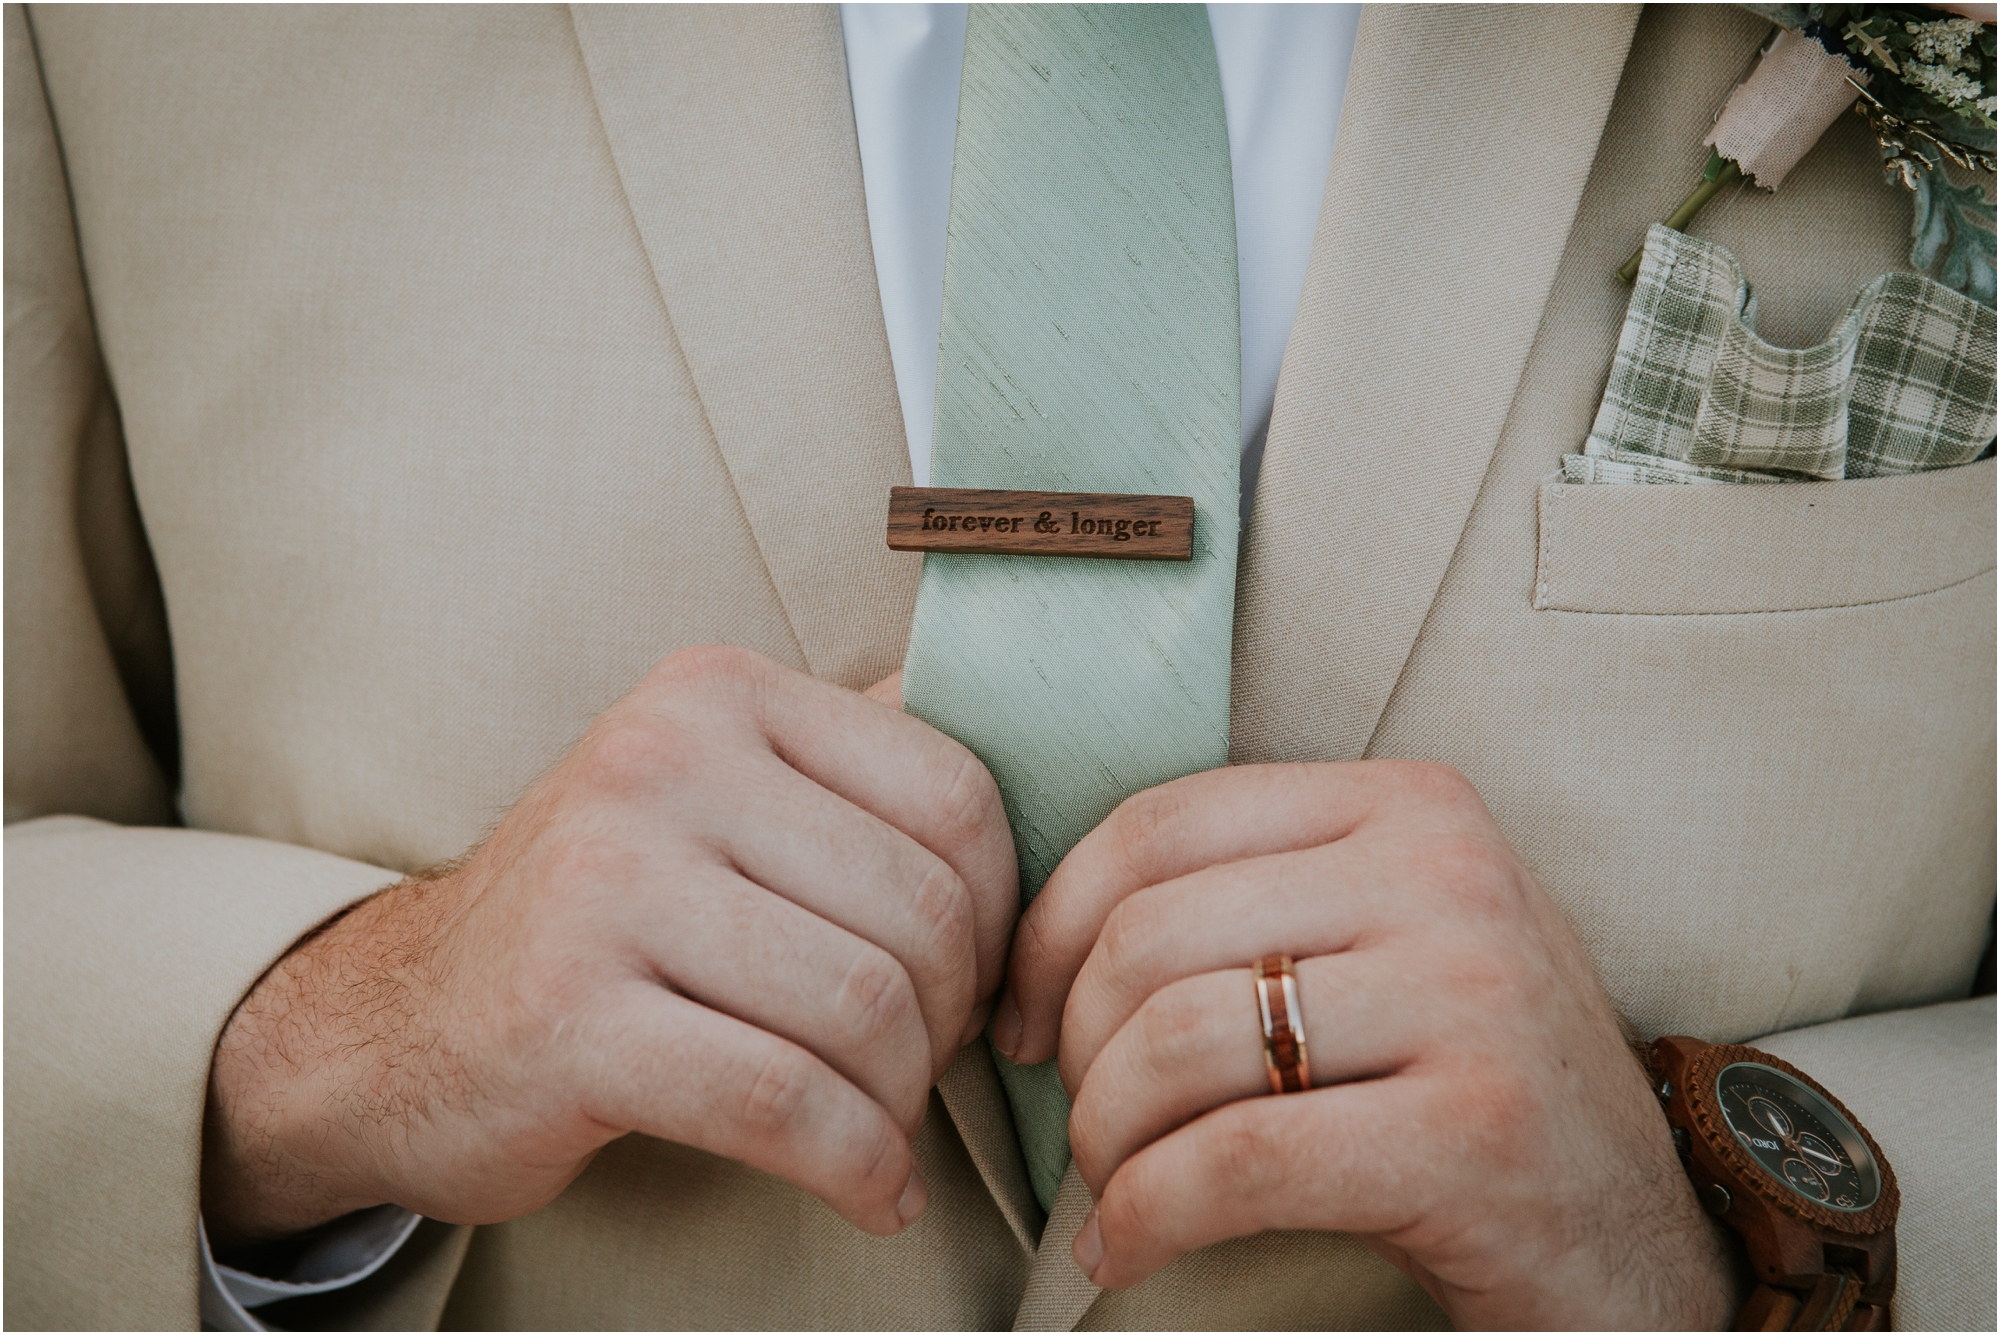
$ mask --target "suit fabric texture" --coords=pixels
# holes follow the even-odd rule
[[[920,562],[882,546],[882,500],[910,471],[874,277],[837,15],[832,7],[9,8],[6,17],[6,799],[7,803],[6,1320],[16,1326],[193,1326],[200,1130],[210,1050],[234,1003],[299,935],[406,870],[460,854],[661,655],[727,641],[842,685],[864,687],[902,662]],[[1756,1041],[1812,1070],[1872,1126],[1903,1182],[1899,1324],[1980,1329],[1994,1324],[1994,1005],[1965,999],[1987,934],[1994,884],[1994,462],[1888,479],[1751,487],[1567,487],[1556,470],[1588,434],[1626,306],[1611,271],[1686,187],[1703,133],[1764,28],[1737,8],[1368,10],[1238,571],[1230,755],[1235,762],[1419,756],[1459,766],[1580,933],[1613,1002],[1638,1031]],[[635,1135],[615,1143],[551,1206],[499,1227],[427,1226],[382,1274],[274,1321],[348,1326],[1379,1327],[1441,1324],[1424,1293],[1351,1237],[1276,1233],[1202,1249],[1130,1291],[1099,1294],[1067,1259],[1087,1202],[1073,1172],[1046,1217],[1030,1192],[992,1064],[975,1045],[942,1081],[918,1149],[932,1205],[897,1239],[863,1237],[806,1194],[734,1163]],[[1697,228],[1740,258],[1760,294],[1760,329],[1776,342],[1816,340],[1856,288],[1905,260],[1908,202],[1879,182],[1865,125],[1848,117],[1769,196],[1747,192],[1713,203]]]

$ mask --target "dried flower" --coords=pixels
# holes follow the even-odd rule
[[[1940,65],[1950,70],[1975,71],[1979,68],[1978,56],[1967,52],[1982,26],[1974,19],[1955,17],[1950,19],[1905,23],[1905,32],[1914,38],[1909,51],[1915,60],[1923,64]]]
[[[1949,110],[1962,112],[1968,104],[1977,105],[1981,91],[1978,81],[1961,71],[1934,64],[1908,62],[1901,75],[1905,81],[1938,101]]]
[[[1936,16],[1935,11],[1887,5],[1802,6],[1808,13],[1806,32],[1813,36],[1815,24],[1829,36],[1838,24],[1838,37],[1829,48],[1844,51],[1858,67],[1890,73],[1897,82],[1872,89],[1904,119],[1923,119],[1944,123],[1960,117],[1975,125],[1994,125],[1995,45],[1993,28],[1970,18]]]

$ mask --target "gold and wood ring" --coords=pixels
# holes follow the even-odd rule
[[[1253,967],[1268,1075],[1273,1093],[1302,1092],[1312,1087],[1297,981],[1291,956],[1280,954],[1260,958]]]

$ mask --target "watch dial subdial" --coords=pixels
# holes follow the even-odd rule
[[[1827,1201],[1829,1194],[1827,1184],[1818,1172],[1802,1158],[1792,1157],[1784,1159],[1781,1166],[1783,1175],[1787,1183],[1802,1194],[1819,1201]]]
[[[1747,1101],[1751,1116],[1763,1129],[1783,1140],[1789,1138],[1793,1131],[1791,1121],[1773,1101],[1767,1098],[1753,1095]]]
[[[1801,1157],[1825,1178],[1836,1178],[1845,1171],[1846,1166],[1832,1148],[1818,1136],[1806,1132],[1798,1135],[1794,1143]]]

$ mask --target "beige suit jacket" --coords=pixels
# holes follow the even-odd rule
[[[829,8],[12,8],[8,10],[6,111],[6,1320],[17,1327],[193,1325],[199,1132],[210,1047],[238,997],[302,932],[407,869],[460,853],[656,659],[682,645],[726,641],[855,688],[899,666],[919,559],[886,551],[871,519],[909,469],[874,276],[838,21]],[[1639,1030],[1764,1041],[1838,1089],[1877,1133],[1903,1180],[1901,1321],[1991,1328],[1994,1314],[1994,1012],[1967,995],[1994,901],[1994,463],[1886,480],[1752,488],[1565,488],[1549,477],[1587,432],[1627,299],[1611,272],[1691,179],[1704,129],[1763,30],[1736,8],[1368,11],[1241,566],[1232,747],[1238,761],[1420,756],[1460,766],[1585,939],[1612,999]],[[611,1326],[1396,1326],[1441,1321],[1423,1293],[1349,1237],[1279,1233],[1205,1249],[1128,1293],[1098,1295],[1067,1260],[1084,1201],[1073,1182],[1046,1222],[1030,1196],[990,1064],[973,1053],[944,1081],[919,1148],[933,1204],[903,1237],[868,1239],[783,1182],[675,1145],[628,1136],[536,1215],[474,1232],[432,1225],[376,1280],[276,1319],[287,1324]],[[1908,203],[1877,180],[1864,126],[1844,120],[1777,194],[1726,197],[1699,224],[1746,262],[1770,337],[1815,340],[1857,284],[1905,260]]]

